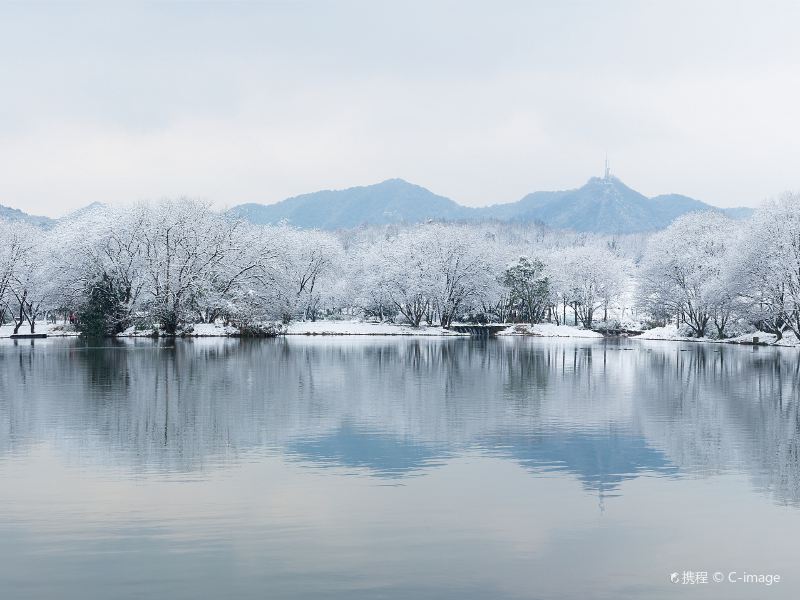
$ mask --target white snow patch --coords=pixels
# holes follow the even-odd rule
[[[635,339],[658,340],[674,340],[678,341],[693,340],[697,340],[697,338],[689,338],[680,334],[678,328],[673,324],[669,324],[662,327],[656,327],[645,331],[641,334],[635,337]]]
[[[239,335],[239,329],[235,327],[226,325],[219,323],[200,323],[196,324],[188,325],[178,332],[178,337],[227,337]],[[153,337],[153,328],[139,329],[131,326],[115,337]]]
[[[288,325],[285,335],[374,335],[391,336],[395,335],[414,336],[463,336],[469,334],[462,334],[439,327],[431,326],[422,326],[415,328],[407,325],[388,323],[378,323],[359,321],[354,320],[350,321],[311,321],[293,322]]]
[[[758,338],[759,342],[765,344],[786,347],[795,347],[800,346],[800,343],[792,332],[786,332],[781,340],[777,341],[777,335],[760,331],[756,331],[730,338],[721,339],[705,337],[701,338],[689,337],[681,335],[678,328],[673,324],[662,327],[658,327],[645,331],[640,335],[636,336],[630,339],[649,340],[659,340],[682,341],[717,343],[728,343],[751,344],[754,338]]]
[[[46,334],[50,337],[72,337],[80,335],[71,324],[61,322],[54,324],[43,321],[37,321],[35,325],[35,334]],[[10,338],[13,333],[14,327],[13,323],[0,326],[0,338]],[[21,326],[18,333],[21,334],[30,334],[30,327],[27,323]]]
[[[203,323],[201,324],[195,324],[187,327],[180,334],[187,337],[223,337],[239,335],[239,328],[218,323]]]
[[[124,338],[129,337],[151,337],[153,333],[153,329],[137,329],[133,326],[131,326],[115,336]]]
[[[765,343],[771,345],[786,347],[795,347],[800,346],[800,342],[794,334],[790,331],[784,332],[782,339],[778,340],[777,335],[760,331],[750,333],[735,337],[725,341],[740,343],[752,343],[754,337],[758,338],[760,343]]]
[[[567,325],[557,325],[550,323],[540,323],[532,326],[528,324],[515,324],[500,332],[496,335],[503,336],[526,336],[549,337],[582,338],[601,338],[604,336],[597,332]]]
[[[775,345],[780,346],[785,346],[800,347],[800,340],[793,332],[788,332],[783,334],[783,339],[775,343]]]

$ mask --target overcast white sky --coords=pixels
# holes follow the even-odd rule
[[[438,2],[424,2],[104,3],[0,4],[0,203],[38,214],[58,215],[94,201],[116,202],[184,195],[208,199],[223,207],[250,201],[269,203],[304,192],[372,183],[399,176],[470,206],[513,201],[533,190],[579,187],[591,175],[600,175],[606,151],[619,178],[645,194],[684,193],[720,206],[753,205],[788,188],[800,190],[800,2],[750,1]]]

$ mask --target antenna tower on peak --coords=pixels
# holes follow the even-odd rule
[[[611,174],[608,157],[606,154],[605,163],[605,170],[604,179],[607,181],[611,179]]]

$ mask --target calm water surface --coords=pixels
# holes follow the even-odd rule
[[[800,598],[800,360],[796,350],[650,342],[352,338],[297,338],[262,341],[224,340],[110,342],[100,348],[73,341],[0,342],[0,599],[392,598]],[[739,583],[671,584],[670,573],[691,571],[781,574],[782,582],[769,586]]]

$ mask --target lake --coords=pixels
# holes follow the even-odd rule
[[[797,350],[628,340],[340,338],[300,337],[268,340],[209,339],[108,341],[94,348],[78,340],[0,341],[0,596],[4,599],[411,598],[800,598],[799,552],[800,526],[800,362]],[[747,581],[746,575],[781,575],[778,583]]]

